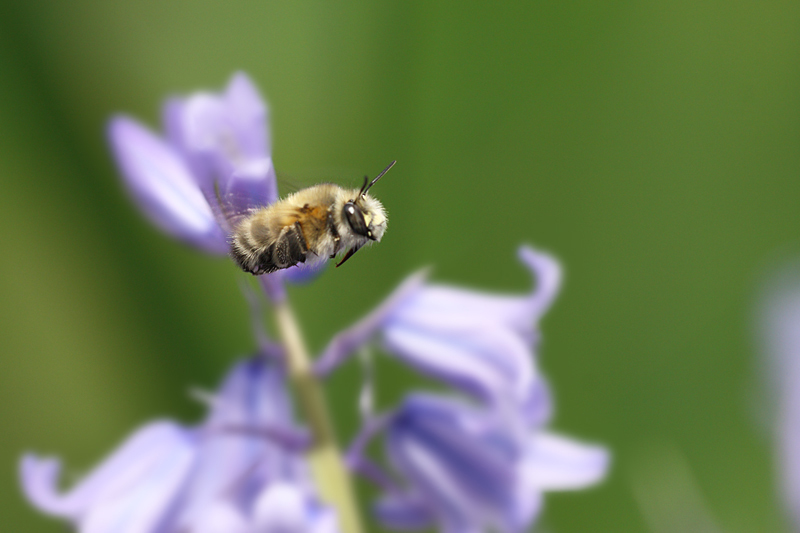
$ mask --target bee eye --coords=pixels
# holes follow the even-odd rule
[[[362,236],[369,237],[371,233],[365,222],[363,214],[359,208],[352,202],[347,202],[343,209],[344,216],[353,232]]]

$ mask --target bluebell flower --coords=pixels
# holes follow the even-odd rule
[[[609,459],[604,448],[579,443],[537,427],[532,427],[521,436],[491,409],[451,397],[417,393],[408,396],[399,408],[389,416],[385,424],[387,454],[394,469],[402,478],[403,488],[390,490],[375,508],[378,518],[389,527],[408,529],[434,525],[445,533],[463,533],[489,530],[510,533],[525,531],[539,514],[543,491],[581,489],[596,483],[605,476]]]
[[[762,361],[769,369],[769,380],[767,392],[773,403],[773,429],[775,436],[777,470],[781,484],[781,493],[796,530],[800,530],[800,270],[796,262],[787,266],[773,280],[767,292],[761,313],[762,348],[766,357]]]
[[[232,230],[228,222],[229,218],[273,203],[278,199],[277,182],[271,156],[271,142],[268,118],[268,109],[251,80],[243,73],[237,73],[231,79],[225,91],[220,94],[201,92],[185,98],[171,98],[165,103],[163,117],[165,137],[157,135],[134,119],[124,115],[115,116],[109,123],[108,134],[114,156],[128,189],[142,211],[163,231],[207,253],[222,255],[230,252],[228,237]],[[302,281],[319,269],[295,267],[270,277],[274,284],[280,278]]]
[[[58,484],[60,465],[57,459],[40,457],[30,454],[23,457],[20,467],[23,488],[29,501],[42,512],[66,520],[80,533],[127,532],[157,532],[169,514],[172,506],[178,502],[184,485],[197,459],[197,437],[196,432],[169,422],[153,422],[136,432],[114,453],[77,485],[65,493],[59,493]]]
[[[187,98],[172,98],[167,101],[164,111],[165,128],[168,140],[184,158],[205,195],[215,204],[218,196],[230,200],[234,209],[245,211],[251,207],[268,205],[277,200],[278,196],[275,172],[271,157],[271,144],[267,107],[253,83],[244,73],[233,75],[224,93],[219,95],[208,93],[197,93]]]
[[[518,255],[535,277],[535,288],[526,295],[498,295],[427,282],[425,271],[411,276],[370,314],[334,338],[318,360],[317,371],[324,376],[362,346],[377,338],[384,352],[449,385],[460,396],[441,396],[411,393],[397,409],[369,419],[348,452],[348,462],[355,471],[379,485],[384,493],[374,510],[386,526],[406,531],[434,526],[447,533],[476,533],[488,530],[510,533],[526,530],[539,514],[543,491],[579,489],[595,484],[604,477],[610,460],[605,449],[576,442],[546,430],[552,409],[550,390],[538,370],[536,353],[540,345],[539,321],[551,305],[560,287],[561,271],[557,261],[547,254],[522,246]],[[370,441],[384,432],[387,455],[396,476],[390,475],[364,453]]]
[[[141,209],[164,231],[210,253],[225,254],[229,251],[227,236],[229,229],[219,200],[226,199],[238,211],[243,212],[251,208],[270,204],[277,200],[277,186],[271,158],[266,107],[252,83],[244,73],[235,74],[223,94],[199,93],[184,99],[172,97],[165,106],[164,115],[166,138],[160,137],[132,118],[120,114],[110,121],[108,130],[111,146],[125,182]]]
[[[308,497],[306,493],[295,485],[283,482],[275,482],[264,489],[256,498],[252,505],[252,510],[246,514],[242,512],[241,508],[222,500],[216,501],[204,509],[200,509],[196,520],[189,529],[177,529],[175,533],[264,533],[340,533],[334,513]]]
[[[536,286],[528,295],[499,295],[425,282],[425,272],[412,275],[378,308],[351,328],[337,335],[321,355],[317,366],[320,373],[328,373],[362,345],[377,336],[388,354],[399,359],[424,373],[494,405],[510,406],[529,420],[546,419],[549,413],[543,381],[539,379],[534,353],[539,343],[538,322],[551,305],[560,288],[561,272],[558,262],[551,256],[528,247],[520,247],[519,258],[535,277]]]
[[[211,410],[205,421],[197,427],[185,427],[169,421],[153,422],[136,431],[123,445],[80,482],[65,492],[58,489],[59,462],[55,459],[26,454],[21,463],[22,484],[27,498],[41,511],[66,520],[82,533],[275,533],[294,532],[335,533],[337,529],[334,513],[318,502],[301,453],[308,437],[294,424],[282,370],[259,357],[236,365],[211,401]]]

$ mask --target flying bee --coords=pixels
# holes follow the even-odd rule
[[[257,275],[269,273],[303,263],[312,265],[333,258],[340,252],[346,250],[345,255],[336,266],[340,266],[365,245],[380,241],[387,227],[387,216],[384,208],[379,201],[368,194],[369,189],[395,165],[394,160],[372,182],[366,176],[361,189],[346,189],[334,184],[326,183],[302,189],[269,206],[252,210],[231,223],[233,230],[231,236],[231,256],[244,271]]]

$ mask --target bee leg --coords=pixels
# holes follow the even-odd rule
[[[300,223],[296,223],[292,226],[288,226],[283,228],[274,246],[274,250],[272,254],[273,262],[278,269],[288,268],[298,263],[304,263],[306,259],[307,245],[302,233]]]
[[[337,268],[343,264],[359,250],[358,246],[350,249],[348,251],[339,263],[335,264]]]
[[[300,247],[303,257],[304,258],[298,262],[305,262],[305,256],[309,250],[308,245],[303,232],[302,227],[299,221],[294,223],[294,234],[296,238],[298,247]]]
[[[330,259],[333,259],[339,251],[341,238],[336,228],[335,222],[332,211],[329,210],[327,217],[327,228],[329,232],[333,237],[334,244],[334,248],[332,254],[330,255]]]

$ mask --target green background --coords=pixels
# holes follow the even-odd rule
[[[713,0],[569,2],[189,2],[76,0],[69,2],[3,2],[0,17],[0,318],[0,520],[4,531],[61,532],[60,524],[35,513],[21,498],[15,469],[24,449],[57,454],[66,460],[69,480],[80,475],[138,425],[157,416],[196,421],[203,410],[186,397],[189,386],[214,387],[234,359],[254,347],[247,312],[234,265],[179,246],[150,226],[126,197],[110,157],[103,130],[110,113],[125,111],[155,126],[165,95],[222,87],[234,70],[248,71],[271,104],[275,166],[285,175],[308,183],[331,178],[350,186],[397,158],[398,164],[374,190],[391,214],[385,241],[290,295],[313,350],[320,350],[332,334],[366,312],[412,270],[432,263],[436,279],[499,291],[527,291],[531,280],[514,256],[523,241],[556,253],[566,269],[565,289],[543,324],[542,368],[552,381],[557,404],[556,429],[613,449],[615,463],[606,483],[590,491],[549,495],[541,525],[550,532],[784,531],[767,423],[762,424],[752,323],[759,285],[769,264],[799,249],[800,217],[800,3],[786,0]],[[344,438],[355,430],[359,372],[352,365],[332,380],[329,396]],[[381,374],[380,403],[421,381],[393,370]]]

